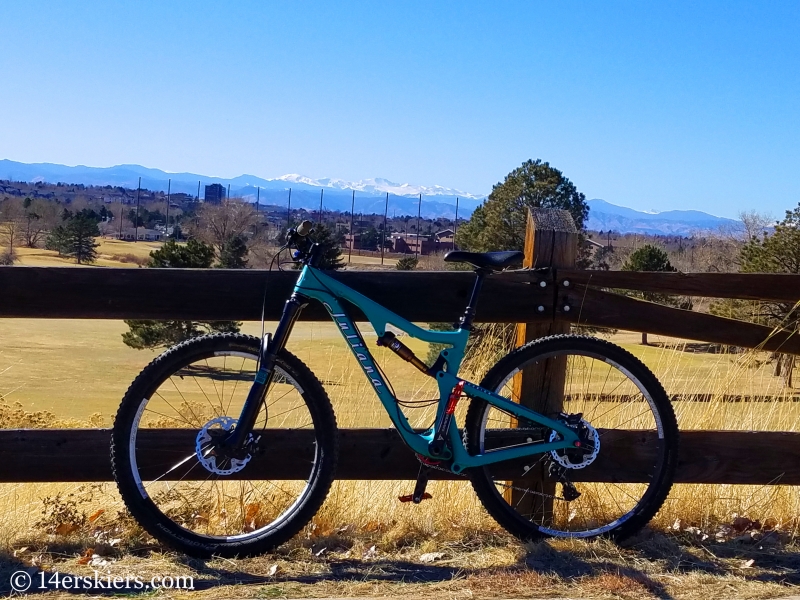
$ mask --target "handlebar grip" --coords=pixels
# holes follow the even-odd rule
[[[305,220],[296,228],[296,233],[301,236],[305,237],[311,233],[313,225],[311,221]]]

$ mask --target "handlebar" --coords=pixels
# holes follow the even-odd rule
[[[312,231],[313,225],[311,221],[305,220],[296,228],[296,232],[299,236],[304,237],[308,236]]]
[[[312,264],[317,254],[318,244],[312,242],[308,237],[313,231],[313,222],[304,219],[296,228],[289,229],[287,236],[287,241],[285,247],[294,248],[293,257],[296,261],[301,261],[308,264]]]

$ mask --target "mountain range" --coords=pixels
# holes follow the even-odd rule
[[[742,223],[736,220],[714,216],[697,210],[675,210],[649,213],[615,205],[600,199],[594,199],[587,202],[590,208],[589,217],[586,226],[587,230],[606,231],[610,230],[622,233],[635,233],[657,235],[689,236],[700,233],[715,232],[722,230],[737,232],[744,230]]]
[[[121,165],[105,168],[39,163],[30,164],[0,159],[0,179],[17,181],[79,184],[101,186],[110,185],[136,189],[140,176],[142,188],[166,192],[169,179],[172,191],[195,195],[204,193],[203,186],[214,183],[229,186],[231,196],[244,198],[252,202],[258,197],[261,204],[287,205],[290,187],[292,207],[318,210],[321,193],[324,210],[350,211],[355,191],[355,213],[380,214],[384,212],[387,192],[389,215],[416,215],[422,194],[421,213],[424,218],[454,218],[458,198],[458,216],[468,218],[486,197],[436,185],[428,186],[395,183],[381,177],[353,182],[330,178],[314,179],[295,174],[268,179],[246,174],[227,179],[190,173],[171,173],[138,165]],[[586,227],[592,230],[612,230],[617,232],[684,236],[726,228],[740,230],[742,225],[737,221],[693,210],[676,210],[661,212],[645,212],[615,205],[601,199],[588,200],[590,211]]]
[[[455,217],[457,198],[459,217],[468,218],[486,197],[439,186],[416,186],[408,184],[398,184],[381,178],[350,182],[331,178],[315,179],[293,174],[271,179],[266,179],[251,175],[242,175],[229,179],[189,173],[168,173],[162,170],[133,165],[121,165],[104,168],[81,166],[72,167],[48,163],[27,164],[8,160],[0,160],[0,179],[34,182],[38,181],[71,183],[100,186],[110,185],[136,189],[140,176],[142,188],[165,192],[171,179],[171,191],[197,195],[203,198],[205,185],[217,183],[230,188],[230,197],[241,197],[254,203],[258,197],[261,204],[287,205],[290,187],[292,206],[297,208],[318,209],[322,192],[323,208],[327,210],[350,211],[355,190],[355,213],[384,213],[387,192],[389,196],[389,215],[418,215],[419,195],[422,194],[421,215],[426,218]]]

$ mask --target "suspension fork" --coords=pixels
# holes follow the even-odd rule
[[[259,368],[254,381],[250,389],[235,429],[225,441],[225,446],[237,449],[242,447],[253,428],[261,405],[266,395],[273,378],[274,368],[278,353],[285,347],[292,329],[302,310],[308,303],[308,298],[294,292],[291,297],[286,301],[281,318],[273,336],[267,334],[262,341],[260,353]]]

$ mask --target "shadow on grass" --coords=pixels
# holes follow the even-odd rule
[[[447,582],[466,578],[475,579],[535,574],[556,578],[565,584],[609,577],[634,583],[656,597],[669,600],[673,597],[655,574],[668,574],[672,577],[700,573],[721,577],[734,575],[745,580],[794,586],[800,585],[800,547],[767,548],[741,545],[736,543],[716,544],[679,543],[676,538],[650,533],[628,543],[624,547],[577,545],[574,550],[559,548],[545,542],[526,545],[527,550],[517,563],[506,567],[474,568],[387,558],[378,560],[342,559],[313,559],[314,573],[259,575],[248,573],[248,566],[256,567],[246,560],[227,561],[232,567],[220,566],[220,561],[195,559],[180,555],[173,559],[194,577],[194,590],[205,590],[231,585],[315,584],[325,582],[337,582],[418,584]],[[12,592],[11,577],[16,572],[23,571],[31,575],[32,585],[27,594],[43,593],[57,589],[50,581],[55,570],[63,576],[75,565],[74,560],[64,561],[62,570],[57,567],[46,570],[43,578],[38,569],[6,552],[0,552],[0,593]],[[153,590],[117,590],[93,586],[86,588],[74,584],[71,593],[89,595],[149,595]],[[77,545],[52,545],[38,550],[53,556],[79,556],[85,548]],[[148,561],[149,551],[137,554],[141,560]],[[126,572],[135,571],[128,563]],[[256,570],[264,571],[262,562]]]
[[[714,354],[736,354],[742,352],[737,352],[735,348],[715,343],[699,342],[689,342],[681,343],[652,341],[647,344],[652,347],[681,351],[689,353]]]

